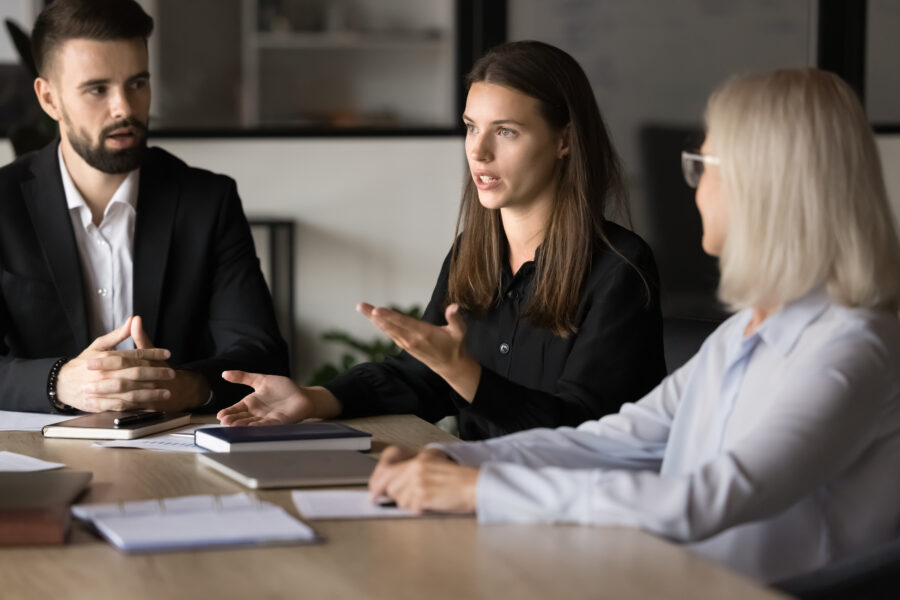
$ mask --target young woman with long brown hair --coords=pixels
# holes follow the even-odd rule
[[[465,146],[469,169],[453,246],[445,261],[422,322],[387,309],[360,303],[358,309],[405,351],[383,363],[359,365],[323,388],[299,388],[285,378],[230,371],[223,376],[230,381],[250,385],[256,391],[218,415],[228,425],[283,423],[314,417],[347,417],[381,413],[414,413],[430,421],[457,414],[461,438],[482,439],[529,428],[573,425],[614,411],[646,393],[665,375],[656,268],[649,247],[633,233],[607,219],[608,214],[628,214],[620,164],[584,72],[567,53],[541,42],[512,42],[497,47],[476,63],[467,79],[469,88],[463,120],[467,130]]]

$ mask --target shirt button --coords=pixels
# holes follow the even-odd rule
[[[510,345],[506,343],[502,343],[499,348],[500,353],[505,355],[509,353],[510,349]]]
[[[108,290],[105,288],[99,288],[97,291],[98,295],[105,297],[108,295]]]
[[[509,290],[506,295],[508,299],[512,300],[513,299],[515,298],[515,293],[513,290]]]

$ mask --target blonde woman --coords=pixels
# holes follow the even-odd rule
[[[713,94],[706,109],[707,135],[700,153],[682,157],[686,180],[697,188],[696,201],[702,217],[704,250],[721,260],[720,298],[739,311],[708,338],[697,355],[641,400],[612,415],[571,428],[531,430],[485,442],[435,445],[416,456],[398,448],[387,449],[369,485],[373,495],[387,495],[406,508],[475,512],[481,522],[566,522],[631,525],[690,545],[704,555],[769,582],[804,572],[897,537],[900,509],[897,466],[900,461],[900,321],[900,255],[872,133],[854,93],[838,76],[805,68],[733,79]]]

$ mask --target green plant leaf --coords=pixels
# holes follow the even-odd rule
[[[338,329],[331,329],[324,332],[321,337],[324,341],[333,342],[361,354],[363,362],[381,362],[387,357],[399,354],[400,350],[392,341],[383,337],[376,337],[369,340],[362,340],[345,331]],[[313,374],[308,385],[321,385],[330,381],[359,362],[358,358],[346,351],[341,358],[339,366],[329,363],[321,365]],[[391,309],[417,319],[421,319],[422,311],[419,306],[415,305],[405,310],[396,306],[390,306]]]
[[[354,366],[357,362],[356,357],[350,354],[345,353],[342,357],[341,363],[343,370],[347,370]]]
[[[340,373],[339,369],[332,364],[327,363],[320,366],[312,375],[308,383],[309,386],[319,386],[329,382],[338,376]]]

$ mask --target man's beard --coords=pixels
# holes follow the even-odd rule
[[[67,136],[72,147],[91,167],[108,174],[123,174],[134,170],[140,167],[146,154],[147,146],[147,124],[141,122],[134,117],[130,117],[105,127],[100,133],[96,144],[92,145],[88,134],[84,132],[76,132],[66,119]],[[131,147],[118,149],[108,149],[105,145],[105,140],[112,131],[129,126],[133,128],[135,135],[135,142]]]

